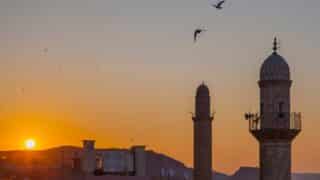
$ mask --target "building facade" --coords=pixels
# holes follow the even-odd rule
[[[188,168],[183,164],[167,156],[148,150],[147,151],[145,146],[134,146],[129,149],[97,149],[93,146],[88,146],[88,143],[94,145],[93,141],[85,140],[83,143],[83,148],[77,155],[78,157],[73,158],[75,162],[81,162],[81,167],[80,171],[88,175],[92,175],[94,174],[100,176],[112,175],[119,176],[128,176],[151,177],[156,177],[164,179],[171,179],[192,180],[192,170]],[[94,163],[92,163],[94,158]]]

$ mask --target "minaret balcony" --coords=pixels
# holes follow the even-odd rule
[[[287,139],[288,138],[290,139],[295,137],[301,131],[302,127],[301,119],[302,119],[301,113],[291,112],[293,113],[285,113],[282,115],[278,113],[264,113],[263,115],[259,116],[257,112],[256,114],[250,113],[246,113],[245,117],[249,122],[249,130],[258,140],[262,137],[269,138],[283,138]],[[284,117],[289,116],[288,119]]]
[[[291,112],[293,113],[289,113],[289,120],[288,122],[287,118],[283,118],[282,116],[285,116],[285,113],[281,114],[282,113],[264,113],[264,114],[260,116],[254,115],[254,117],[248,119],[249,121],[249,130],[252,131],[257,131],[263,129],[284,129],[297,130],[301,130],[302,127],[301,122],[301,113]],[[267,121],[266,125],[262,125],[262,120]],[[286,124],[286,126],[283,126],[283,124]],[[283,119],[285,120],[280,120]]]

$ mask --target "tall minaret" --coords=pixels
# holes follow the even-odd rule
[[[195,102],[195,116],[193,117],[194,127],[194,176],[193,180],[212,180],[212,127],[211,123],[213,119],[211,115],[210,108],[210,100],[209,89],[205,84],[201,84],[197,89],[196,97]]]
[[[292,82],[290,78],[290,69],[284,58],[277,53],[277,40],[275,37],[274,42],[273,52],[264,62],[260,70],[260,79],[258,83],[260,88],[260,114],[255,114],[247,113],[245,118],[249,120],[249,129],[252,134],[260,143],[260,180],[291,180],[291,143],[301,130],[301,113],[291,113],[290,106],[290,90]]]

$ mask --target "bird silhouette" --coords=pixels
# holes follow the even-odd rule
[[[226,1],[227,0],[222,0],[220,1],[216,4],[212,4],[212,6],[219,10],[223,9],[223,6],[222,6]]]
[[[202,29],[198,28],[194,31],[194,42],[196,42],[198,38],[199,34],[205,31],[206,31],[206,29]]]

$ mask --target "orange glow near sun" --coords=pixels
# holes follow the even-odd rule
[[[25,142],[25,148],[29,150],[30,150],[34,149],[36,145],[36,141],[33,139],[27,139]]]

